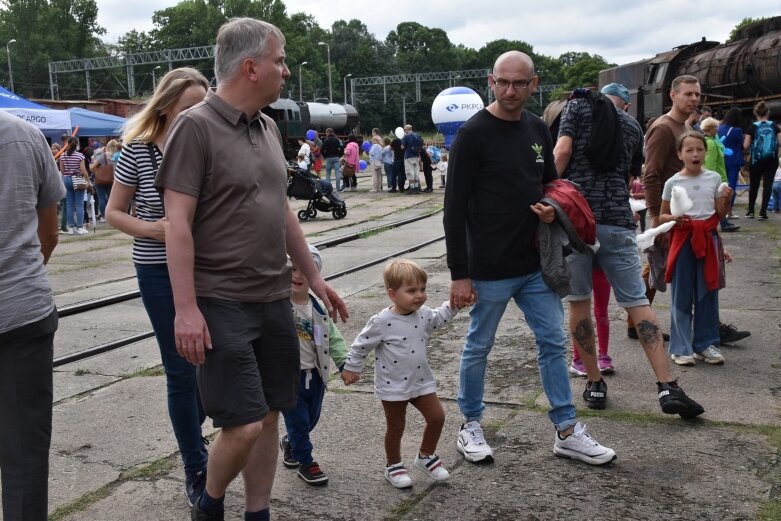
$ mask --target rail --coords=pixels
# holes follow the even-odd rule
[[[149,331],[113,341],[55,358],[52,364],[55,368],[87,358],[115,350],[128,345],[153,337],[154,331]],[[440,209],[421,215],[334,238],[314,244],[319,249],[324,249],[362,238],[366,234],[376,233],[396,228],[431,217],[443,210]],[[137,289],[118,294],[91,300],[64,307],[58,310],[58,317],[66,317],[137,298],[141,295]],[[417,244],[412,246],[329,275],[323,278],[328,281],[365,269],[401,255],[412,252],[444,239],[443,235]]]

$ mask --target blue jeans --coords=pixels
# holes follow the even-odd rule
[[[773,203],[773,207],[769,209],[778,212],[781,208],[781,181],[774,181],[772,188]]]
[[[71,227],[82,227],[84,223],[84,194],[85,190],[75,190],[73,186],[72,176],[63,176],[64,183],[66,190],[66,205],[65,210],[67,218],[67,224]],[[74,218],[74,211],[75,213],[75,221]]]
[[[704,260],[695,258],[690,242],[686,241],[679,252],[674,268],[671,284],[671,326],[669,348],[670,354],[691,356],[693,352],[701,352],[711,345],[718,346],[720,341],[719,326],[718,289],[709,291],[704,281]],[[714,234],[712,247],[716,248],[716,239]]]
[[[99,215],[105,219],[105,210],[107,203],[108,199],[110,196],[112,185],[97,185],[96,183],[95,187],[97,192],[99,208]]]
[[[396,188],[394,181],[393,170],[393,163],[383,163],[383,166],[386,177],[387,182],[387,186],[389,190]]]
[[[335,171],[335,175],[336,187],[337,190],[342,190],[342,176],[339,164],[340,157],[329,157],[325,159],[325,165],[326,181],[331,183],[331,174],[332,170]]]
[[[187,475],[195,473],[206,467],[207,453],[203,443],[201,427],[205,419],[196,381],[196,367],[179,355],[176,349],[174,339],[174,324],[175,312],[171,285],[166,263],[152,265],[136,265],[136,270],[140,294],[154,331],[160,351],[167,382],[168,411]]]
[[[600,246],[595,254],[591,252],[583,253],[573,251],[566,259],[571,272],[570,293],[565,300],[571,302],[591,300],[592,295],[592,271],[594,267],[602,269],[614,291],[616,302],[620,307],[627,308],[649,305],[639,257],[635,231],[618,226],[597,224],[596,234]]]
[[[496,330],[509,301],[513,299],[524,315],[535,336],[538,365],[543,388],[551,406],[549,417],[559,432],[576,424],[576,412],[573,404],[568,374],[566,351],[566,335],[563,327],[564,315],[561,299],[544,283],[540,271],[524,276],[500,280],[472,280],[478,298],[470,313],[471,320],[461,360],[458,406],[467,421],[480,420],[485,408],[483,400],[487,358],[494,344]]]
[[[296,407],[288,411],[283,411],[283,415],[294,458],[304,466],[313,462],[312,452],[313,448],[309,434],[316,426],[320,417],[325,390],[325,386],[317,369],[300,371],[299,393]]]

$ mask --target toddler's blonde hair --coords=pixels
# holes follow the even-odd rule
[[[391,289],[396,290],[406,283],[421,283],[425,284],[427,281],[427,274],[421,267],[414,262],[406,259],[399,259],[388,263],[385,267],[383,275],[384,282],[386,289]]]

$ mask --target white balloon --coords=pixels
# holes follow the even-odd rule
[[[653,245],[655,237],[660,234],[668,231],[676,224],[674,221],[670,221],[655,228],[651,228],[642,233],[637,236],[638,251],[643,252],[651,246]]]
[[[431,113],[432,121],[445,138],[444,146],[447,150],[461,125],[482,109],[484,104],[479,94],[469,88],[459,86],[444,90],[437,96],[432,104]]]
[[[639,199],[630,198],[629,200],[630,208],[633,213],[639,212],[647,208],[645,200]]]
[[[398,139],[402,139],[404,136],[404,131],[402,127],[397,127],[394,132],[394,133]]]

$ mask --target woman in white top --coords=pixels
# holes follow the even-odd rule
[[[192,68],[180,68],[171,71],[163,77],[145,108],[128,122],[124,130],[123,141],[125,145],[115,169],[115,177],[106,211],[107,220],[111,226],[135,237],[132,256],[136,269],[140,293],[154,330],[165,370],[167,381],[169,415],[184,463],[186,492],[190,505],[199,498],[205,486],[207,455],[200,428],[205,418],[198,394],[195,367],[178,354],[174,342],[174,304],[166,260],[165,238],[166,221],[161,196],[154,186],[154,178],[162,160],[169,129],[179,113],[202,101],[208,89],[208,81],[200,72]],[[128,215],[127,210],[131,201],[135,202],[136,216]]]

